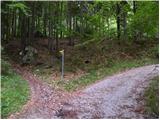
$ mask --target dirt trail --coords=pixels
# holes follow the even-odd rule
[[[101,81],[88,87],[80,92],[80,94],[69,94],[62,91],[54,90],[48,86],[40,82],[40,80],[27,71],[17,66],[15,66],[17,72],[23,76],[29,82],[31,89],[31,100],[26,104],[21,112],[10,116],[10,118],[144,118],[143,109],[144,102],[142,98],[143,93],[144,89],[148,86],[150,79],[158,75],[158,65],[149,65],[151,66],[146,66],[129,70],[129,71],[109,77],[108,77]]]
[[[19,66],[20,65],[15,65],[13,66],[15,70],[15,71],[21,75],[22,75],[23,78],[28,81],[28,82],[30,86],[31,94],[30,98],[31,97],[27,104],[22,108],[22,111],[15,114],[12,114],[9,118],[13,119],[14,118],[28,118],[32,119],[37,118],[58,118],[54,115],[56,114],[58,109],[62,107],[63,102],[68,100],[70,96],[70,94],[64,93],[66,92],[60,90],[56,90],[47,85],[48,84],[43,83],[35,76],[26,69]]]

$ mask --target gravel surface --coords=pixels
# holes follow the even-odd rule
[[[71,101],[70,101],[69,105],[63,106],[62,110],[60,111],[77,111],[75,116],[73,117],[76,118],[145,118],[144,112],[144,108],[143,93],[146,87],[148,87],[150,81],[153,77],[158,76],[158,65],[149,65],[151,66],[146,66],[129,70],[129,71],[109,77],[108,77],[101,81],[95,84],[90,86],[82,91],[82,95],[78,96]],[[66,116],[62,116],[63,119]]]
[[[158,76],[158,65],[153,65],[132,69],[128,71],[108,77],[101,81],[92,85],[81,91],[70,94],[59,90],[53,89],[47,85],[43,83],[41,83],[39,79],[26,70],[16,65],[14,67],[16,71],[24,77],[29,82],[31,89],[31,98],[28,102],[23,108],[21,112],[13,114],[8,118],[67,118],[145,118],[144,111],[143,107],[144,103],[142,96],[145,89],[148,85],[150,81],[153,77]]]

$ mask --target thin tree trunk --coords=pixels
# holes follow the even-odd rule
[[[57,17],[56,22],[56,30],[55,34],[56,40],[56,53],[58,53],[59,45],[59,39],[58,41],[59,36],[58,38],[59,32],[58,28],[59,22],[58,23],[59,19],[58,15],[59,7],[59,2],[56,3],[57,8],[55,12],[55,16]]]
[[[60,38],[62,39],[63,37],[62,33],[63,35],[62,30],[62,23],[63,11],[63,1],[61,1],[61,20],[60,25],[61,23],[60,27],[61,26]]]
[[[72,22],[71,9],[72,6],[70,5],[72,4],[69,0],[68,2],[68,12],[69,26],[69,45],[73,46],[71,45],[73,45],[72,40]]]
[[[107,21],[108,27],[108,36],[110,40],[110,19],[108,17]]]
[[[12,18],[11,31],[11,36],[14,41],[13,37],[14,39],[14,23],[15,15],[15,11],[13,9],[12,14]]]
[[[136,1],[133,1],[133,12],[135,16],[136,13]],[[137,36],[136,29],[134,29],[133,33],[133,35],[134,33],[133,38],[135,42],[137,40]]]
[[[49,39],[51,36],[51,18],[47,21],[49,21],[48,27],[49,31],[48,29],[49,33]],[[51,16],[51,5],[49,3],[49,13],[48,11],[50,18]]]
[[[7,29],[6,33],[7,31],[6,36],[6,42],[8,42],[10,35],[10,24],[9,24],[10,22],[9,19],[10,21],[9,16],[10,11],[7,15],[7,20],[6,18],[7,22]]]
[[[117,2],[116,14],[117,12],[117,39],[120,40],[120,33],[121,35],[120,28],[120,6]]]
[[[47,14],[45,9],[44,7],[43,13],[44,15],[43,16],[44,20],[42,21],[44,21],[43,26],[43,33],[46,38],[46,20],[47,22],[46,14]]]
[[[27,22],[28,22],[27,26],[28,28],[28,30],[27,35],[29,39],[30,37],[30,17],[28,17]]]
[[[22,22],[21,20],[21,50],[24,51],[26,46],[26,29],[24,29],[26,26],[26,19],[24,15],[21,16],[22,20],[21,18]]]
[[[136,11],[136,1],[133,1],[133,12],[135,15]]]
[[[14,19],[14,27],[13,32],[13,36],[16,37],[16,33],[17,21],[17,17],[16,12],[15,10]]]
[[[127,22],[126,17],[127,15],[126,14],[128,13],[124,12],[123,15],[123,29],[125,40],[127,36]]]
[[[31,37],[30,35],[31,38],[29,40],[29,44],[33,42],[34,41],[34,37],[35,25],[35,11],[36,13],[35,8],[36,3],[33,1],[32,4],[32,15],[31,28],[30,27],[31,31]]]

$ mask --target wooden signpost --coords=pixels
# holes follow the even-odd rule
[[[62,56],[62,60],[61,69],[61,81],[63,81],[64,75],[64,50],[61,50],[60,52]]]

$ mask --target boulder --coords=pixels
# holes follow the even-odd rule
[[[36,63],[36,59],[38,55],[38,53],[36,49],[37,48],[35,48],[31,46],[26,46],[24,51],[21,51],[20,54],[22,57],[22,64],[32,64]]]

